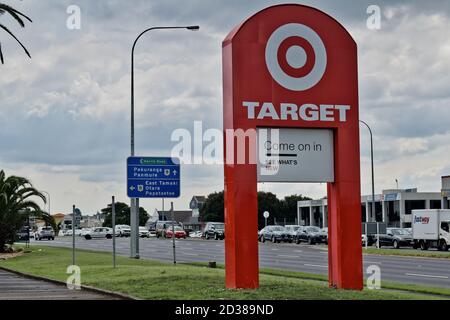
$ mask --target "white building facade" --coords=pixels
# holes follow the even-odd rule
[[[361,222],[386,222],[388,227],[398,227],[407,228],[411,227],[412,214],[412,210],[419,209],[439,209],[444,207],[449,204],[448,196],[450,196],[450,176],[448,182],[447,198],[444,198],[444,184],[442,193],[436,192],[418,192],[417,189],[397,189],[383,190],[381,194],[375,195],[375,210],[372,209],[373,205],[372,196],[361,196]],[[328,226],[327,198],[317,200],[299,201],[297,205],[297,217],[300,225],[314,225],[322,228]]]

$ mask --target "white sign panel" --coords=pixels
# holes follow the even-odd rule
[[[258,182],[334,182],[334,161],[333,138],[333,131],[328,129],[308,129],[286,128],[275,129],[265,128],[258,128]]]

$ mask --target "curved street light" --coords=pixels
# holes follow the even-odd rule
[[[145,30],[140,33],[135,40],[132,47],[131,54],[131,137],[130,142],[131,152],[131,156],[135,156],[135,140],[134,111],[134,54],[136,45],[139,39],[145,34],[150,31],[155,30],[185,29],[192,31],[196,31],[200,29],[200,27],[196,25],[192,26],[180,26],[158,27],[152,27]],[[131,257],[134,258],[139,259],[139,233],[138,229],[139,209],[139,198],[132,198],[131,201],[131,229]]]
[[[365,125],[368,129],[370,134],[371,154],[371,160],[372,188],[372,213],[374,216],[376,222],[375,203],[375,193],[374,174],[374,165],[373,146],[373,138],[372,131],[370,127],[365,121],[361,120],[359,120],[361,123]]]

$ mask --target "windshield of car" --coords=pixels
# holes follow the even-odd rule
[[[281,226],[275,226],[271,229],[274,231],[285,231],[285,228]]]
[[[183,231],[183,229],[179,226],[175,226],[173,227],[175,231]],[[169,230],[172,230],[172,226],[171,227],[170,225]]]
[[[395,235],[410,235],[412,234],[408,231],[404,229],[392,229],[391,232]]]
[[[320,229],[317,227],[308,227],[307,230],[309,232],[320,232]]]
[[[47,231],[52,231],[52,228],[50,227],[45,227],[43,228],[42,229],[42,230]]]
[[[216,229],[224,229],[224,227],[225,227],[223,223],[219,223],[211,225]]]

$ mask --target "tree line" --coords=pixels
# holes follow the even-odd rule
[[[276,195],[270,192],[258,192],[258,223],[260,230],[265,224],[265,220],[263,216],[264,211],[268,211],[270,215],[268,219],[268,224],[280,223],[286,221],[290,223],[293,223],[297,217],[297,201],[312,200],[311,198],[301,195],[296,194],[287,196],[282,199],[278,199]],[[205,222],[209,221],[220,222],[224,222],[224,191],[215,192],[208,195],[204,204],[200,209],[200,219]]]

